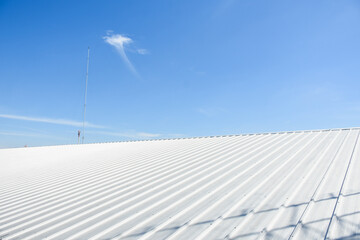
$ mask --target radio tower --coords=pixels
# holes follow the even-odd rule
[[[85,131],[85,125],[86,109],[86,105],[87,93],[88,77],[89,61],[90,47],[88,47],[87,61],[86,76],[85,94],[84,109],[83,127],[82,138],[82,144],[84,143]]]

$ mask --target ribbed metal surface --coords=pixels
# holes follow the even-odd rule
[[[333,239],[339,238],[350,239],[360,238],[360,152],[359,129],[344,129],[201,138],[77,145],[0,150],[0,236],[4,239],[202,239]]]

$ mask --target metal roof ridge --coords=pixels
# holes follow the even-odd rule
[[[349,127],[347,128],[333,128],[325,129],[303,130],[284,131],[274,132],[265,132],[251,133],[231,134],[223,135],[201,136],[188,137],[170,138],[146,139],[130,140],[121,141],[105,142],[97,142],[81,144],[70,144],[50,145],[40,146],[20,147],[8,148],[0,149],[0,150],[11,149],[31,148],[50,147],[72,146],[77,146],[95,144],[100,144],[121,143],[137,142],[154,141],[175,140],[195,139],[208,138],[212,138],[231,137],[240,136],[261,135],[279,134],[296,133],[317,132],[337,131],[348,130],[359,130],[360,128],[360,127]]]

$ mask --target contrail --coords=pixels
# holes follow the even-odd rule
[[[82,122],[69,120],[63,119],[55,119],[45,118],[33,117],[14,115],[4,114],[0,114],[0,118],[4,118],[11,119],[27,121],[39,122],[55,124],[64,125],[68,125],[72,126],[81,127],[83,123]],[[85,122],[85,126],[92,128],[105,128],[102,126],[93,124]]]

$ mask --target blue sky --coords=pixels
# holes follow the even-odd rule
[[[85,142],[96,142],[159,138],[185,137],[293,130],[351,127],[360,126],[360,2],[356,0],[292,1],[242,0],[168,1],[10,1],[2,0],[0,6],[0,148],[76,143],[83,116],[87,47],[90,46],[90,63],[85,138]]]

